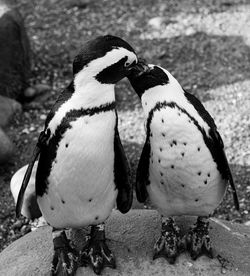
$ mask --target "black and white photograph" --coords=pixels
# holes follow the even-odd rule
[[[39,0],[0,0],[0,276],[153,276],[250,276],[250,0]]]

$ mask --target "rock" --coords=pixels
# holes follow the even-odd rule
[[[121,215],[118,211],[114,211],[106,225],[106,233],[108,245],[115,255],[117,260],[117,268],[115,271],[106,267],[102,275],[179,275],[195,276],[197,275],[216,276],[221,274],[221,265],[216,258],[212,260],[204,256],[195,261],[191,260],[188,254],[184,253],[179,257],[175,265],[169,265],[165,259],[152,260],[153,251],[153,246],[160,233],[160,218],[157,212],[152,210],[131,210],[127,215]],[[52,259],[52,251],[51,228],[46,226],[26,235],[9,246],[0,254],[0,275],[13,276],[49,275],[49,270]],[[215,252],[225,258],[230,262],[226,271],[226,275],[235,276],[249,275],[250,267],[250,231],[249,227],[220,220],[211,221],[212,228],[210,232]],[[71,238],[78,249],[82,247],[84,239],[83,237],[86,230],[78,230],[70,233]],[[184,218],[178,221],[183,229],[187,230],[190,224],[195,221],[191,218]],[[91,275],[95,275],[90,268],[78,268],[76,276]]]
[[[2,129],[0,127],[0,164],[3,164],[9,161],[10,157],[12,157],[14,149],[14,147],[12,143],[9,139],[8,137]]]
[[[24,97],[27,99],[31,99],[35,97],[36,93],[36,91],[34,87],[29,87],[25,89],[24,92]]]
[[[41,217],[41,212],[39,207],[37,203],[35,191],[35,178],[37,167],[37,162],[38,164],[37,160],[34,165],[30,179],[24,195],[23,204],[21,212],[22,215],[30,219],[33,219]],[[17,200],[18,196],[26,170],[27,170],[28,165],[25,165],[25,166],[21,168],[12,176],[10,184],[10,189],[12,194],[14,198],[15,203],[17,203]]]
[[[21,104],[14,100],[0,95],[0,126],[3,127],[7,125],[15,113],[21,112],[22,108]]]
[[[52,90],[52,89],[49,85],[45,84],[37,84],[31,87],[27,87],[29,88],[25,89],[24,93],[24,97],[28,99],[31,99],[42,95]]]
[[[24,24],[23,20],[20,14],[17,9],[13,8],[9,3],[15,1],[8,1],[0,0],[0,94],[12,98],[17,99],[21,97],[21,93],[27,86],[30,70],[30,52],[29,43]]]

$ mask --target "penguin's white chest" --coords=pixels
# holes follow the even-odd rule
[[[153,204],[165,215],[207,215],[211,214],[220,202],[225,192],[226,184],[219,172],[210,152],[205,143],[202,134],[189,116],[177,108],[166,107],[154,113],[150,126],[151,132],[150,140],[151,152],[149,170],[149,177],[150,183],[147,187],[150,198]]]
[[[104,221],[109,215],[115,204],[117,193],[114,182],[114,134],[116,117],[114,111],[110,111],[90,116],[84,116],[71,123],[71,127],[65,133],[59,144],[56,158],[53,162],[51,172],[48,178],[48,192],[41,197],[38,197],[38,202],[44,216],[49,223],[55,227],[81,227],[92,224],[97,224]]]

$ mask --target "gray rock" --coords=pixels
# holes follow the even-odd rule
[[[21,112],[22,108],[21,104],[14,100],[0,95],[0,126],[3,127],[7,125],[8,124],[15,113]]]
[[[17,9],[13,8],[10,4],[15,1],[0,0],[0,94],[12,98],[16,99],[20,97],[22,92],[27,86],[30,70],[30,51],[28,38],[25,29],[23,20],[20,14]]]
[[[0,164],[4,164],[5,162],[9,161],[9,159],[13,154],[14,147],[12,143],[9,139],[8,137],[2,129],[0,127]]]
[[[193,262],[185,252],[179,257],[175,265],[169,265],[166,260],[162,259],[152,260],[152,253],[153,246],[160,233],[160,218],[157,212],[152,210],[133,210],[125,215],[121,215],[118,211],[114,211],[106,225],[106,234],[109,247],[114,253],[117,259],[117,269],[113,270],[106,267],[102,275],[185,275],[189,276],[194,275],[201,275],[216,276],[221,274],[221,265],[216,258],[212,260],[204,256]],[[49,275],[49,270],[53,252],[52,251],[51,229],[49,226],[45,226],[21,238],[13,243],[0,254],[0,275],[13,276]],[[249,227],[218,220],[211,222],[211,237],[216,254],[219,254],[230,261],[226,274],[231,276],[248,275],[250,270],[250,231]],[[81,248],[84,243],[83,238],[85,231],[79,230],[70,232],[71,237],[77,248]],[[194,222],[192,218],[183,218],[178,221],[186,231],[190,224]],[[77,270],[77,276],[90,275],[95,275],[90,268],[83,268]]]
[[[42,84],[37,84],[31,87],[27,88],[24,92],[24,97],[28,99],[30,99],[41,96],[48,92],[52,90],[51,86],[47,85],[48,84],[44,84],[40,83]]]

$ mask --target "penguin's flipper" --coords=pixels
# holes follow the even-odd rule
[[[220,135],[216,129],[211,129],[210,131],[210,135],[213,140],[215,149],[217,151],[218,157],[217,157],[220,162],[221,165],[220,165],[222,172],[223,177],[227,179],[228,180],[232,190],[235,207],[238,211],[239,209],[239,202],[236,189],[231,172],[227,159],[224,149],[224,145],[222,139]]]
[[[219,170],[223,178],[228,180],[232,189],[234,201],[235,206],[238,211],[239,209],[239,202],[235,186],[230,169],[224,150],[224,146],[223,141],[218,131],[217,132],[217,127],[213,119],[200,101],[193,95],[184,90],[184,94],[187,99],[193,106],[201,117],[207,123],[210,128],[209,134],[210,136],[207,142],[207,143],[212,155],[218,166],[218,170]]]
[[[127,159],[120,139],[119,134],[117,127],[115,129],[114,146],[115,158],[114,162],[114,166],[115,184],[118,190],[118,194],[116,202],[117,202],[117,207],[119,211],[123,213],[127,213],[130,209],[132,204],[133,198],[133,189],[132,185],[129,180],[130,170],[129,164]]]
[[[25,174],[24,177],[18,196],[16,207],[16,217],[19,218],[21,214],[21,212],[24,196],[25,191],[29,182],[33,167],[40,153],[41,149],[46,142],[48,138],[48,135],[43,131],[42,131],[39,136],[38,141],[33,152],[33,153],[32,157]]]
[[[150,142],[148,138],[147,138],[144,145],[140,158],[137,170],[136,179],[136,192],[137,200],[142,203],[145,202],[148,197],[148,193],[146,187],[149,183],[149,170],[150,150]]]

